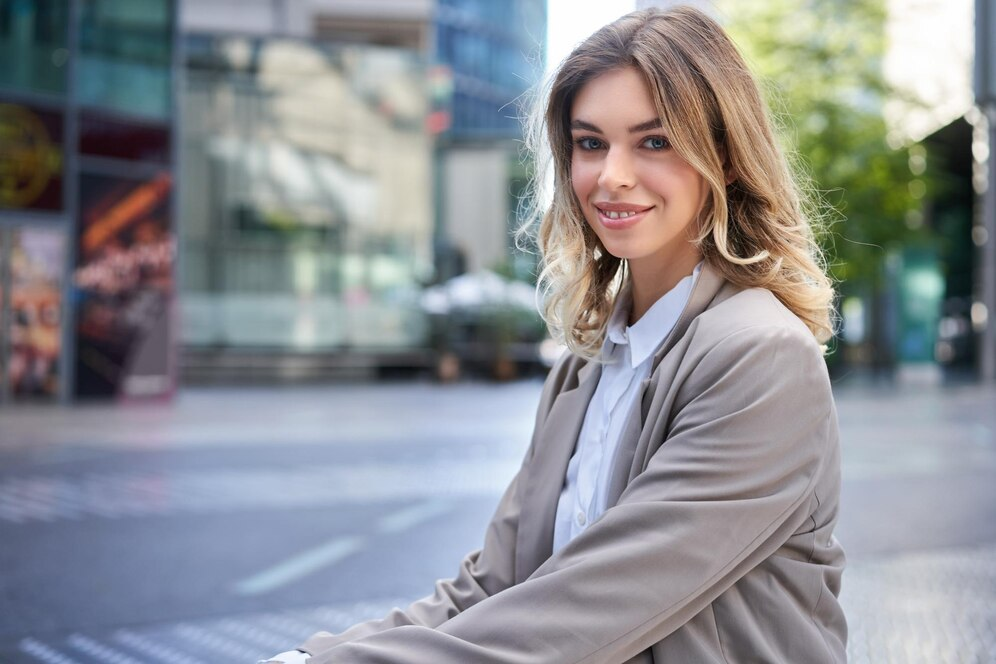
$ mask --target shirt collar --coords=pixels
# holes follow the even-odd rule
[[[631,367],[636,368],[652,355],[666,338],[676,323],[690,296],[694,282],[701,270],[702,261],[694,269],[691,275],[686,276],[670,290],[658,299],[633,326],[626,325],[632,304],[631,289],[628,284],[620,292],[607,326],[605,343],[603,347],[603,357],[613,350],[607,344],[629,345]]]

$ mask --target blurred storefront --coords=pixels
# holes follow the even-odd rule
[[[168,396],[175,384],[174,228],[173,76],[175,5],[167,0],[0,0],[0,137],[0,401]]]
[[[418,308],[418,285],[431,276],[431,221],[430,138],[424,127],[427,106],[423,65],[407,50],[359,45],[332,45],[297,39],[187,34],[183,154],[185,184],[182,200],[183,343],[193,361],[208,365],[224,356],[277,357],[285,353],[372,352],[389,354],[424,345],[426,322]]]
[[[352,367],[430,367],[435,360],[429,312],[419,303],[422,288],[468,270],[493,268],[530,271],[514,261],[510,230],[517,225],[517,197],[528,176],[519,164],[521,131],[516,100],[537,78],[545,30],[545,1],[535,0],[500,3],[452,0],[397,2],[383,0],[290,2],[210,0],[183,4],[184,61],[181,211],[182,339],[185,377],[196,381],[234,378],[316,378]]]
[[[972,188],[972,126],[980,117],[973,108],[971,77],[972,0],[888,0],[886,28],[887,48],[882,66],[892,94],[883,109],[889,130],[885,140],[891,148],[908,154],[908,190],[919,206],[906,212],[903,222],[910,230],[927,230],[917,242],[883,247],[885,272],[880,292],[851,290],[841,303],[843,359],[846,363],[932,381],[948,378],[960,379],[972,373],[977,365],[981,328],[979,316],[982,297],[981,256]]]
[[[975,193],[972,186],[972,143],[973,127],[963,116],[924,138],[924,157],[929,160],[931,169],[940,184],[937,191],[925,201],[926,216],[941,238],[938,252],[943,269],[944,287],[934,356],[942,366],[961,373],[972,371],[978,364],[978,347],[981,330],[978,299],[981,293],[979,226],[974,210]]]

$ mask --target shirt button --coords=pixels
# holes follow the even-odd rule
[[[576,519],[578,525],[583,527],[586,523],[586,516],[584,512],[578,511]]]

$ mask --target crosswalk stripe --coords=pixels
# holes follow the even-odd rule
[[[160,643],[150,638],[126,629],[121,629],[116,632],[113,637],[115,641],[127,646],[144,655],[153,657],[166,664],[205,664],[201,660],[188,656],[169,646]]]
[[[19,644],[19,649],[26,654],[30,655],[47,664],[80,664],[79,662],[32,638],[28,637],[21,640]]]
[[[79,634],[73,634],[66,640],[69,646],[91,656],[99,661],[109,664],[142,664],[144,663],[86,636]]]

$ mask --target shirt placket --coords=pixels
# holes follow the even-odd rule
[[[595,483],[592,503],[589,507],[589,515],[593,518],[597,518],[602,509],[597,498],[603,494],[603,478],[607,475],[606,466],[612,465],[617,447],[615,443],[619,437],[621,425],[619,419],[622,413],[620,407],[632,383],[635,371],[631,363],[630,345],[620,347],[622,357],[619,360],[621,368],[610,385],[605,406],[605,428],[601,442],[602,455],[595,477]]]
[[[628,386],[631,370],[629,359],[628,345],[616,345],[612,354],[612,363],[603,370],[608,374],[604,391],[598,395],[600,415],[596,426],[590,431],[582,451],[582,457],[578,475],[576,498],[572,523],[572,536],[579,534],[598,516],[593,510],[598,489],[598,479],[601,474],[601,466],[608,461],[607,455],[612,426],[612,413]]]

